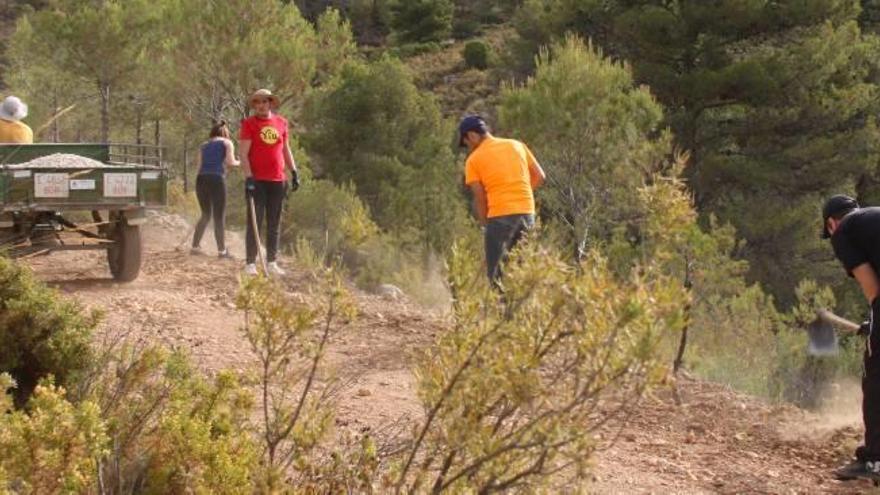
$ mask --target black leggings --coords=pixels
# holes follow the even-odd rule
[[[266,242],[266,262],[272,262],[276,260],[280,239],[280,224],[283,204],[286,194],[286,186],[284,182],[257,181],[254,185],[253,198],[256,211],[256,223],[261,232],[265,232]],[[255,263],[257,255],[257,245],[250,218],[250,206],[247,207],[249,213],[246,231],[246,262],[250,264]],[[262,226],[264,218],[266,219],[266,227]]]
[[[225,244],[225,219],[226,197],[226,185],[224,177],[219,175],[204,174],[197,177],[196,188],[196,193],[201,211],[201,216],[196,226],[192,244],[194,248],[198,248],[208,223],[213,216],[214,233],[218,251],[222,252],[226,249]]]

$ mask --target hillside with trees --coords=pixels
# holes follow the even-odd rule
[[[845,460],[854,432],[837,429],[821,444],[775,438],[776,411],[821,410],[829,393],[859,376],[862,339],[843,337],[836,357],[809,356],[805,329],[821,307],[861,322],[867,305],[820,236],[820,204],[833,193],[852,194],[862,205],[880,205],[880,2],[872,0],[751,1],[561,0],[44,0],[5,2],[0,8],[4,94],[18,95],[31,106],[28,121],[40,142],[161,144],[171,175],[168,212],[152,219],[167,238],[151,246],[149,284],[121,290],[161,292],[163,283],[221,313],[199,312],[237,346],[221,346],[210,363],[197,362],[198,346],[176,333],[171,346],[155,335],[187,324],[185,299],[155,297],[177,320],[152,310],[125,320],[135,297],[105,300],[118,288],[94,287],[94,259],[79,254],[68,261],[90,274],[79,284],[40,260],[0,260],[0,379],[9,393],[0,397],[0,473],[0,493],[534,493],[616,488],[601,481],[611,429],[630,413],[647,438],[660,410],[696,421],[710,394],[741,402],[753,417],[719,425],[733,436],[760,422],[745,450],[783,466],[783,450],[823,452],[810,460],[818,470]],[[270,87],[287,119],[303,185],[285,201],[281,248],[297,273],[285,280],[237,279],[230,265],[213,273],[174,249],[197,214],[195,157],[212,124],[225,119],[236,133],[249,112],[249,94]],[[537,195],[539,225],[512,258],[501,298],[484,280],[482,236],[463,183],[465,151],[458,147],[457,122],[471,112],[485,116],[496,134],[527,142],[548,175]],[[404,376],[387,415],[359,431],[349,425],[347,396],[370,398],[384,389],[353,384],[374,370],[347,355],[360,352],[343,337],[350,324],[366,349],[373,331],[385,357],[402,338],[400,355],[382,362]],[[747,478],[741,483],[688,471],[680,487],[720,492],[810,490],[806,482]],[[228,229],[245,229],[244,177],[230,174]],[[686,439],[715,433],[683,423]],[[358,371],[354,376],[335,377],[328,362]],[[848,488],[822,483],[827,494]]]

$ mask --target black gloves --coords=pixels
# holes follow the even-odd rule
[[[245,180],[245,189],[246,197],[252,197],[255,191],[255,182],[253,178],[248,176]]]
[[[300,186],[300,182],[298,174],[298,171],[295,169],[291,171],[291,177],[289,187],[289,192],[294,192],[298,190]]]
[[[857,335],[862,336],[867,336],[869,335],[871,330],[870,325],[870,321],[864,321],[860,326],[858,332],[857,330]]]

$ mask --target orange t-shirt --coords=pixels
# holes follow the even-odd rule
[[[0,119],[0,144],[33,144],[33,133],[29,126],[19,121],[11,121]]]
[[[487,137],[467,158],[465,170],[465,183],[469,185],[477,182],[481,183],[486,192],[488,207],[488,218],[519,214],[535,214],[535,204],[530,175],[530,166],[537,166],[537,161],[526,145],[516,140]]]

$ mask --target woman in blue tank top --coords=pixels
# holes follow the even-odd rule
[[[200,243],[208,223],[213,217],[214,231],[219,258],[227,258],[231,257],[225,245],[225,224],[226,190],[225,176],[227,167],[239,166],[239,162],[235,159],[233,143],[230,139],[230,133],[225,121],[220,121],[217,125],[213,126],[210,132],[209,140],[200,146],[200,151],[197,155],[197,166],[199,170],[196,185],[196,193],[201,211],[201,216],[196,226],[192,245],[191,254],[203,254]]]

